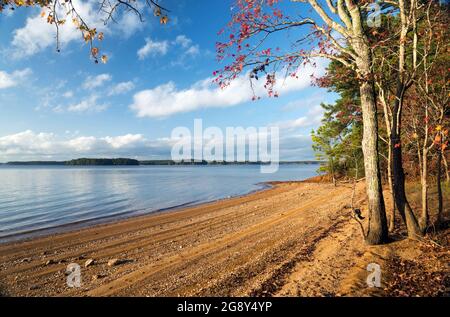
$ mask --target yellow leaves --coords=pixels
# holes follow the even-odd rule
[[[413,136],[414,139],[417,139],[418,138],[418,134],[416,133],[414,133]]]
[[[106,55],[102,55],[101,60],[103,64],[106,64],[108,60],[108,57]]]
[[[56,23],[59,25],[64,25],[66,21],[65,19],[61,20],[60,20]]]
[[[42,18],[46,15],[46,11],[44,10],[43,10],[40,15]]]
[[[167,24],[168,22],[168,17],[166,16],[162,16],[160,19],[160,23],[163,24]]]
[[[73,18],[72,21],[72,22],[78,29],[80,27],[80,23],[78,19],[77,18]]]
[[[54,22],[54,18],[53,15],[49,14],[47,17],[47,23],[52,24]]]
[[[18,6],[24,6],[25,5],[25,1],[23,0],[15,0],[14,3]]]
[[[83,37],[86,43],[87,42],[91,42],[95,37],[96,33],[96,29],[94,28],[95,29],[87,30],[87,31],[83,33]]]
[[[435,131],[441,131],[442,130],[442,126],[441,125],[437,125],[435,129],[437,130]]]

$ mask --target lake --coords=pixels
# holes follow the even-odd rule
[[[316,175],[317,164],[290,164],[281,166],[276,174],[262,174],[258,165],[196,166],[146,166],[124,167],[76,167],[54,166],[0,166],[0,242],[8,241],[61,231],[122,218],[138,215],[245,194],[266,187],[262,182],[273,181],[302,180]]]

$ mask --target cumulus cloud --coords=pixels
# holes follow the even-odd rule
[[[192,42],[192,40],[184,35],[178,35],[175,40],[175,44],[181,45],[183,48],[187,48],[191,46]]]
[[[0,89],[4,89],[12,87],[19,85],[21,81],[25,80],[32,72],[33,71],[29,68],[25,68],[27,69],[19,70],[15,71],[11,73],[8,73],[4,71],[0,71]]]
[[[191,56],[195,56],[199,54],[200,54],[200,49],[198,45],[194,45],[190,47],[186,50],[185,54]]]
[[[123,94],[128,92],[134,89],[135,86],[133,82],[132,81],[129,81],[125,82],[121,82],[111,87],[108,93],[108,96],[111,96]]]
[[[65,98],[69,98],[73,97],[74,93],[73,95],[73,91],[67,91],[65,92],[61,95]]]
[[[129,107],[136,112],[138,117],[149,117],[156,118],[167,117],[179,113],[188,112],[206,108],[219,107],[228,107],[237,105],[250,100],[255,93],[259,96],[265,96],[264,80],[257,81],[252,90],[249,83],[248,75],[242,75],[233,81],[227,88],[223,89],[212,83],[213,78],[208,78],[200,81],[185,89],[177,89],[175,83],[171,82],[149,89],[137,92],[133,97],[133,102]],[[278,93],[283,94],[304,89],[310,86],[310,75],[320,76],[324,71],[325,67],[324,63],[317,61],[317,68],[307,65],[299,72],[302,74],[299,79],[291,77],[285,78],[281,71],[278,75],[275,89]]]
[[[84,89],[91,90],[95,88],[97,88],[101,86],[106,82],[111,80],[112,78],[113,77],[109,74],[106,73],[95,76],[88,76],[85,80],[82,86]]]
[[[108,107],[107,104],[103,104],[99,103],[98,102],[99,97],[96,95],[92,95],[76,104],[69,105],[67,108],[67,111],[72,112],[82,113],[85,112],[99,112],[103,111]],[[55,111],[59,111],[56,108]]]
[[[281,129],[292,130],[300,128],[311,127],[320,124],[324,111],[320,105],[316,105],[309,109],[306,115],[292,120],[288,120],[274,123],[273,125],[277,126]]]
[[[73,133],[67,131],[62,137],[52,133],[47,133],[43,132],[37,133],[31,130],[28,130],[18,133],[0,137],[0,161],[35,160],[64,160],[82,157],[132,157],[140,159],[157,158],[170,158],[171,148],[180,139],[162,138],[152,140],[147,138],[141,134],[128,134],[116,136],[95,137],[93,136],[79,136],[79,132]],[[313,159],[314,156],[311,147],[311,140],[310,136],[300,135],[282,135],[280,141],[280,151],[282,160]]]
[[[38,13],[27,18],[24,26],[13,31],[13,38],[11,44],[11,57],[17,59],[28,57],[45,50],[50,47],[56,47],[56,31],[55,26],[47,23],[46,19],[42,17]],[[119,23],[110,23],[106,26],[103,21],[106,19],[107,13],[100,10],[98,1],[94,0],[71,0],[73,6],[88,25],[92,28],[96,28],[98,32],[103,32],[107,35],[120,34],[128,37],[140,30],[144,27],[145,23],[141,21],[138,16],[126,10],[116,13],[115,19]],[[67,15],[67,22],[63,25],[59,25],[59,42],[62,48],[75,41],[83,42],[80,32],[72,22],[72,17]],[[62,6],[58,6],[57,10],[59,17],[65,17],[67,9]],[[146,3],[137,2],[134,6],[141,10]]]
[[[150,56],[162,56],[167,54],[171,48],[177,48],[178,56],[177,61],[171,63],[176,65],[183,63],[186,57],[192,57],[200,54],[200,49],[199,45],[193,43],[191,39],[184,35],[179,35],[172,41],[154,41],[149,38],[146,39],[146,44],[137,51],[138,58],[142,60]],[[181,49],[181,52],[178,51]]]
[[[47,23],[46,19],[41,17],[39,13],[35,15],[27,18],[25,24],[22,28],[16,29],[13,33],[13,39],[11,44],[12,48],[11,57],[18,59],[30,56],[42,51],[51,46],[56,46],[56,30],[54,25]],[[83,1],[81,0],[73,0],[72,2],[74,7],[91,28],[95,28],[99,31],[107,32],[107,30],[103,23],[96,7],[99,4],[94,0]],[[59,35],[60,45],[64,47],[69,43],[76,40],[82,41],[80,32],[72,22],[70,17],[67,18],[68,22],[59,27]],[[65,16],[65,9],[62,7],[58,7],[59,16]]]
[[[170,153],[170,146],[168,142],[158,140],[150,141],[140,134],[128,134],[120,136],[92,137],[94,136],[79,136],[71,138],[60,137],[52,133],[36,133],[31,130],[27,130],[22,132],[6,136],[0,137],[0,160],[4,161],[17,160],[36,160],[48,158],[59,159],[69,159],[82,156],[107,157],[128,156],[132,157],[139,156],[152,156],[154,152],[158,153],[161,152]]]
[[[168,52],[169,46],[169,42],[167,41],[153,41],[149,38],[146,39],[146,44],[137,51],[138,58],[141,60],[145,59],[148,56],[164,55]]]

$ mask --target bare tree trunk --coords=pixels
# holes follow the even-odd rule
[[[392,177],[392,155],[391,142],[389,137],[388,148],[388,164],[387,168],[388,180],[389,191],[392,199],[392,208],[390,209],[389,218],[388,228],[389,232],[390,232],[394,231],[395,227],[395,207],[396,209],[395,202],[394,191]]]
[[[377,110],[375,90],[373,79],[374,79],[372,67],[373,61],[366,33],[365,32],[360,7],[356,4],[350,1],[346,1],[347,11],[339,9],[339,15],[345,24],[346,28],[337,23],[332,23],[326,14],[323,9],[317,9],[318,3],[314,0],[308,0],[316,11],[330,27],[336,29],[349,37],[349,41],[356,55],[354,55],[358,76],[360,80],[360,93],[363,122],[363,134],[362,147],[363,151],[366,180],[366,190],[369,210],[368,215],[368,230],[366,238],[366,243],[373,245],[385,243],[388,239],[388,232],[382,188],[378,154],[378,133]],[[343,9],[343,1],[339,7]]]
[[[443,200],[441,182],[442,175],[441,167],[441,163],[442,159],[444,156],[444,151],[440,150],[438,150],[437,169],[437,186],[438,202],[438,206],[437,223],[439,227],[442,223],[443,219],[442,220],[443,206]]]
[[[372,82],[363,82],[360,87],[361,102],[363,117],[363,136],[362,147],[364,156],[364,160],[366,180],[366,189],[369,207],[368,232],[366,238],[366,242],[371,245],[381,244],[387,241],[388,236],[388,232],[384,201],[382,192],[381,177],[379,166],[378,149],[378,138],[377,111],[375,99],[375,90]]]
[[[428,225],[429,218],[428,213],[428,182],[427,184],[428,176],[428,160],[427,158],[428,154],[428,150],[424,147],[422,154],[422,173],[421,182],[422,190],[421,194],[422,204],[422,212],[421,217],[419,221],[420,229],[421,229],[423,233],[426,229]]]
[[[336,187],[336,181],[334,169],[334,161],[330,156],[330,167],[329,167],[332,178],[333,185]]]
[[[449,170],[447,162],[445,155],[445,152],[442,152],[442,160],[444,167],[446,175],[446,182],[449,183],[450,181],[450,177]]]
[[[404,88],[402,83],[399,81],[396,94],[397,98],[394,104],[394,108],[393,112],[392,121],[391,143],[393,159],[393,183],[395,203],[400,214],[407,227],[409,237],[415,239],[423,235],[422,234],[419,225],[411,207],[407,201],[405,189],[405,178],[402,160],[402,153],[400,133],[401,129],[401,106]]]
[[[392,200],[392,208],[389,209],[388,216],[388,229],[391,233],[395,228],[395,200],[393,187],[392,176],[392,160],[391,137],[390,139],[391,133],[391,122],[390,124],[391,113],[389,112],[388,105],[385,98],[385,91],[382,86],[382,84],[378,84],[379,90],[379,97],[382,104],[383,108],[387,138],[386,142],[388,146],[387,169],[387,174],[389,190]]]

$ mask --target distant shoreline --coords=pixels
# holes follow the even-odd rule
[[[99,158],[80,158],[66,161],[13,161],[4,163],[0,163],[0,165],[17,166],[199,166],[222,165],[258,165],[271,164],[268,162],[263,162],[259,161],[255,162],[251,162],[247,161],[243,162],[211,161],[197,161],[191,160],[178,162],[171,160],[138,160],[126,158],[115,158],[111,159]],[[280,161],[279,165],[298,164],[323,164],[323,161],[306,160],[302,161]]]

